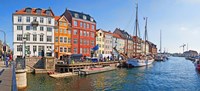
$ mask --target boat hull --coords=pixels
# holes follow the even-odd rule
[[[148,60],[134,59],[128,59],[130,60],[126,60],[128,61],[126,62],[128,66],[139,67],[149,65],[153,63],[154,61],[154,59]]]

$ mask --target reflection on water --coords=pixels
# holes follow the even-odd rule
[[[85,76],[78,76],[70,77],[59,79],[50,78],[48,75],[40,74],[35,75],[31,74],[28,74],[28,87],[23,90],[32,91],[93,91],[95,90],[100,91],[104,90],[111,91],[115,90],[122,91],[129,91],[138,90],[142,91],[151,90],[188,90],[192,91],[196,90],[200,90],[199,86],[200,82],[200,77],[199,73],[195,70],[193,63],[188,60],[186,60],[182,58],[171,57],[170,60],[163,62],[154,62],[153,64],[146,67],[141,67],[129,69],[124,68],[113,71]]]

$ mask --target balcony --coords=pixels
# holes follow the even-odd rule
[[[32,21],[31,24],[32,26],[37,27],[39,24],[37,20],[36,22],[36,19]]]

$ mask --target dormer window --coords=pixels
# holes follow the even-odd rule
[[[83,19],[86,20],[86,16],[84,15],[83,14]]]
[[[91,19],[89,20],[93,22],[95,20],[93,18],[89,18]]]
[[[31,13],[32,8],[31,10],[31,8],[26,8],[25,12],[26,10],[26,13]]]
[[[36,13],[39,14],[41,14],[41,9],[39,8],[40,9],[36,9]]]
[[[46,10],[46,15],[50,16],[50,10]]]
[[[75,17],[78,18],[78,14],[76,13],[75,12]]]

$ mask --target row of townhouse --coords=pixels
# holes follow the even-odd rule
[[[116,28],[114,32],[107,31],[100,29],[96,30],[96,22],[93,17],[88,14],[78,12],[66,9],[62,15],[58,16],[54,15],[53,11],[49,8],[50,9],[32,8],[28,7],[17,11],[13,15],[13,32],[14,58],[19,57],[25,54],[28,56],[42,56],[42,52],[44,51],[44,56],[52,56],[57,58],[61,58],[66,55],[77,54],[83,54],[83,56],[92,56],[91,52],[93,47],[97,44],[99,45],[99,50],[95,52],[96,56],[102,54],[105,56],[111,56],[113,53],[116,57],[120,55],[112,48],[116,47],[119,52],[127,54],[128,56],[137,55],[135,51],[142,53],[142,49],[141,47],[142,43],[142,39],[133,37],[125,31],[118,28]],[[140,41],[137,45],[137,49],[133,46],[136,40]],[[150,52],[149,50],[148,48],[148,52]],[[156,49],[156,44],[155,47]]]
[[[118,53],[122,53],[128,56],[129,57],[145,54],[145,53],[148,54],[156,55],[157,54],[157,50],[156,45],[149,41],[146,41],[146,42],[140,38],[135,36],[132,36],[124,30],[122,30],[118,28],[116,28],[113,33],[106,31],[102,29],[98,29],[96,33],[96,44],[100,45],[99,46],[99,50],[96,52],[97,56],[103,54],[103,57],[114,56],[116,57],[114,58],[119,58],[121,55]],[[118,50],[117,51],[113,49],[114,47]]]

